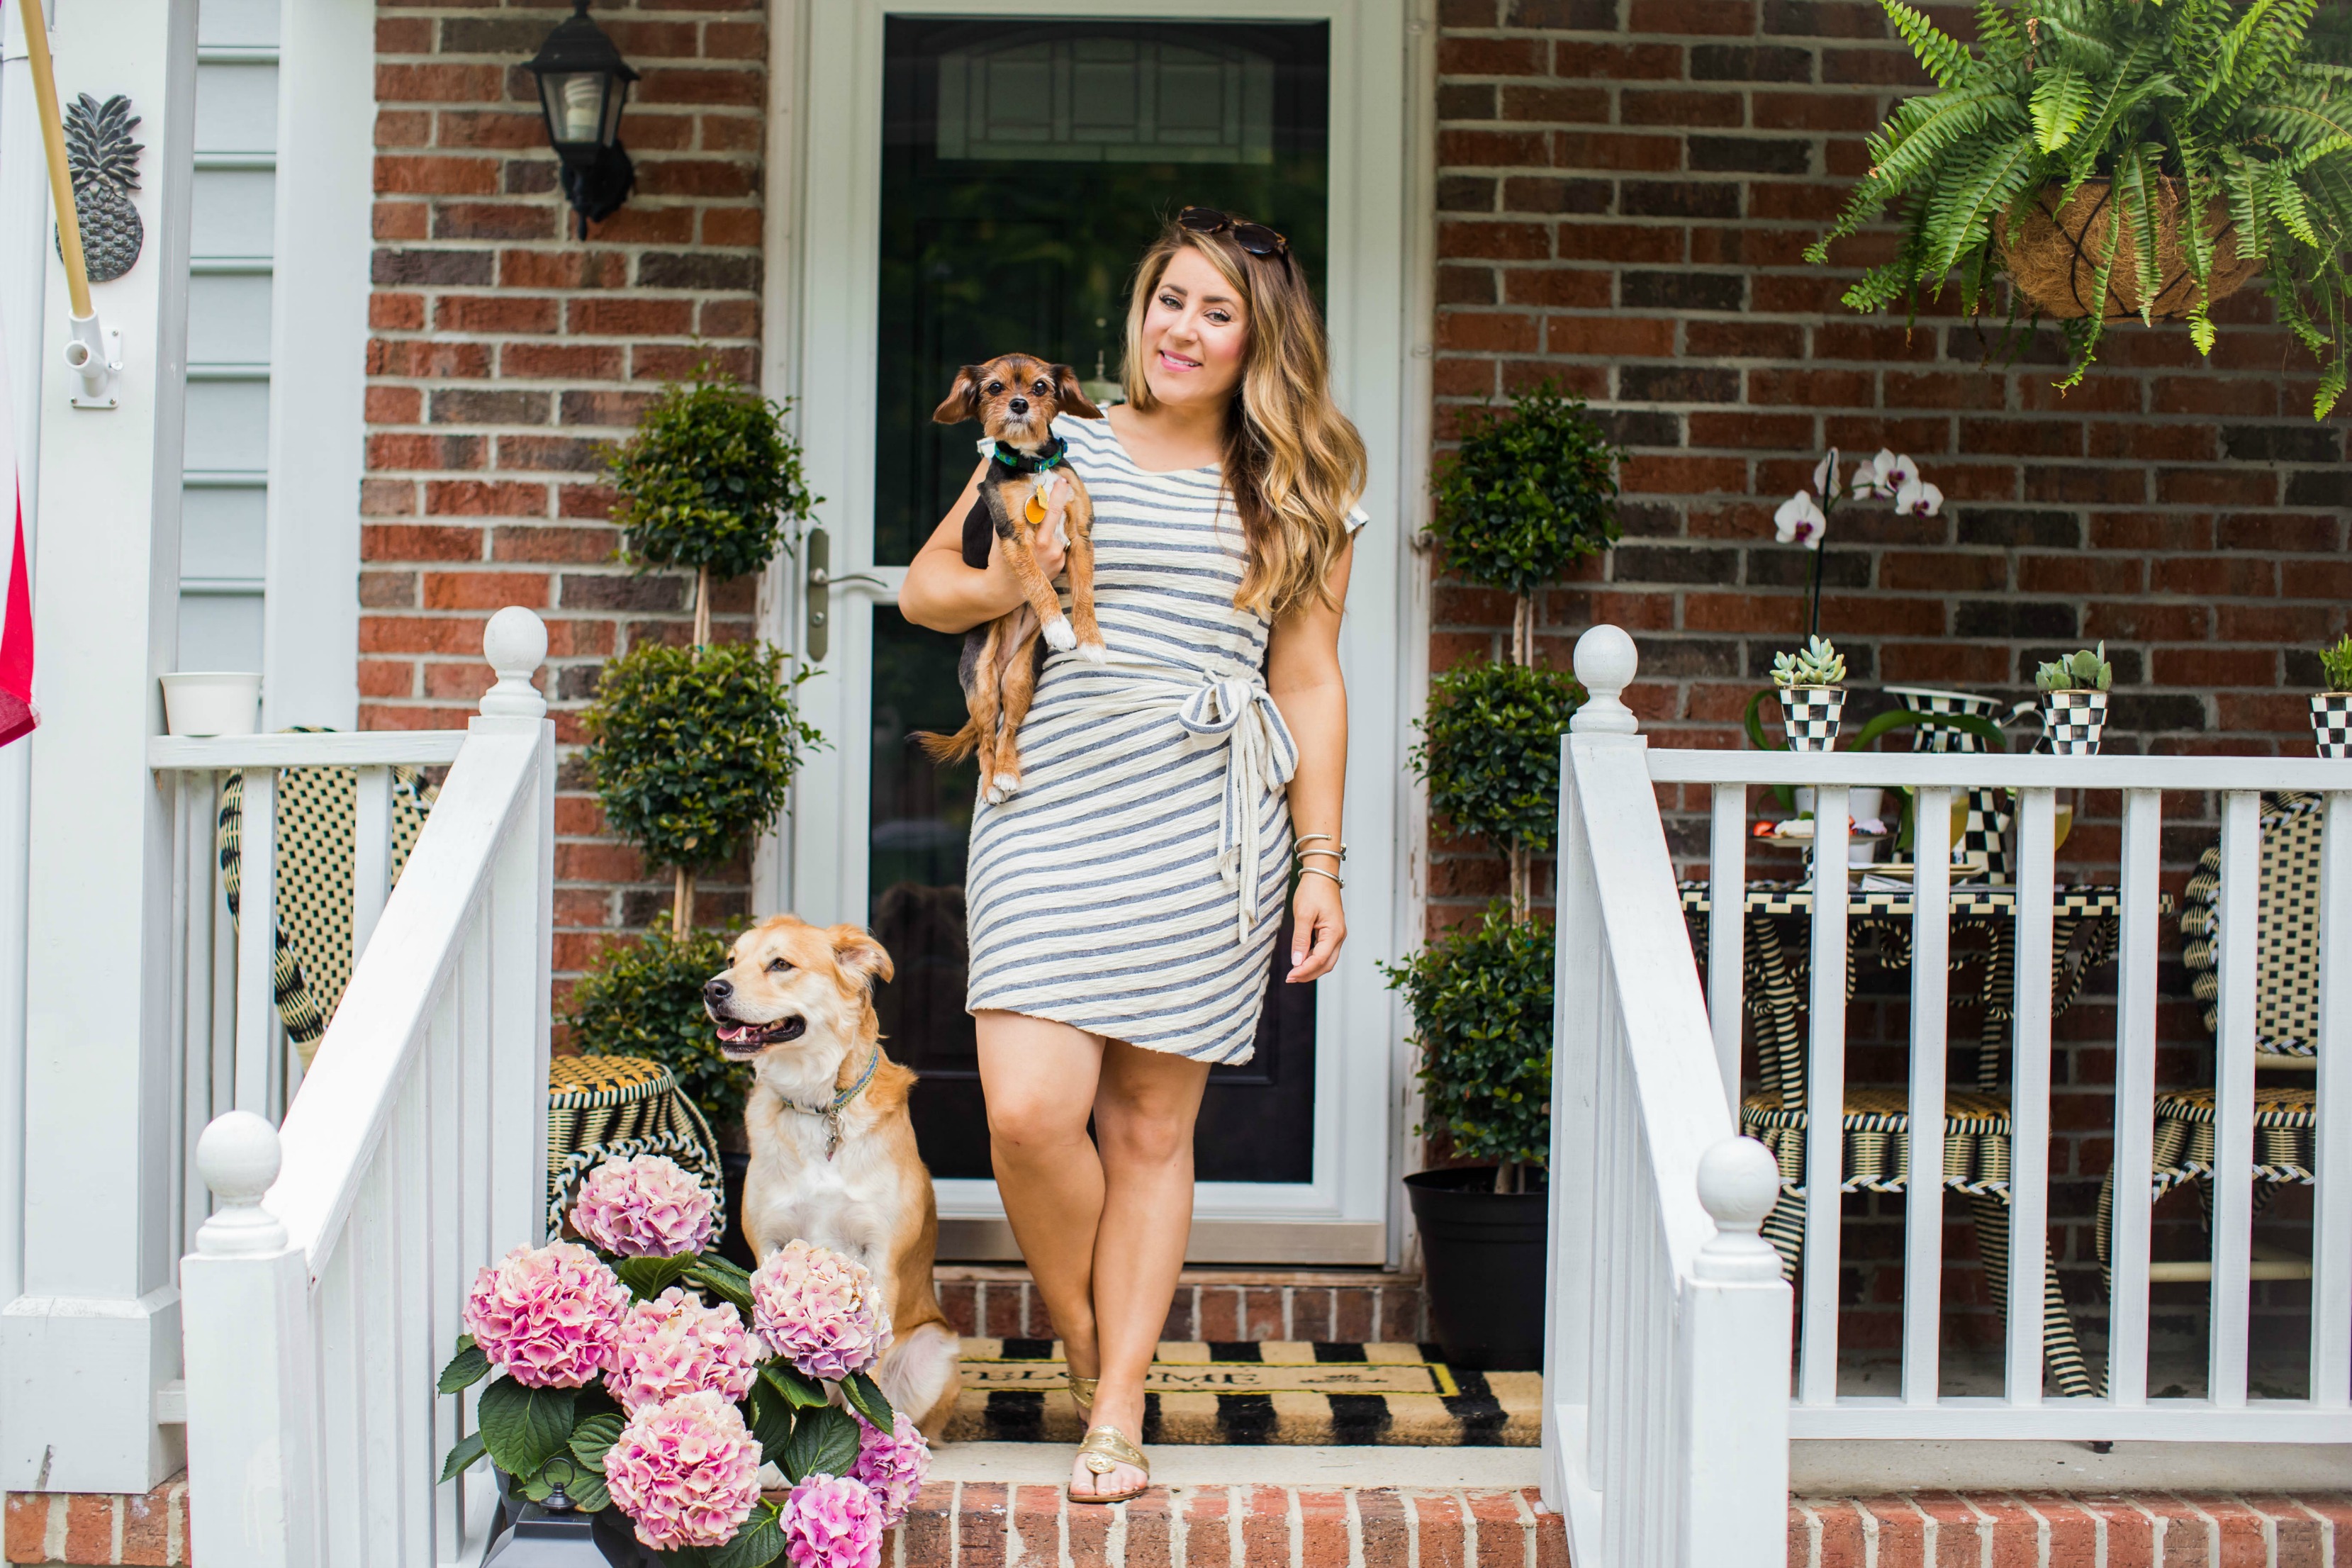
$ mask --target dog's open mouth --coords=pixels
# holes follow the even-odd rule
[[[717,1023],[717,1036],[721,1055],[735,1061],[748,1059],[771,1045],[797,1038],[806,1031],[806,1020],[799,1016],[789,1016],[765,1024],[749,1024],[720,1021]]]

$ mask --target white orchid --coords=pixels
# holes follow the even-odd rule
[[[1838,499],[1838,466],[1840,454],[1837,448],[1832,447],[1816,466],[1812,473],[1812,484],[1814,491],[1833,504]]]
[[[1915,474],[1911,479],[1900,487],[1895,495],[1895,509],[1899,514],[1927,517],[1937,515],[1943,499],[1943,492],[1934,484],[1922,481]]]
[[[1800,489],[1780,507],[1775,514],[1776,538],[1780,542],[1800,542],[1807,549],[1819,550],[1826,521],[1825,515],[1810,492]]]
[[[1906,485],[1918,482],[1919,469],[1909,455],[1895,455],[1883,448],[1873,460],[1877,487],[1881,494],[1892,497],[1896,494]]]

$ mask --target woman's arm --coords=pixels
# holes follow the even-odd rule
[[[1267,687],[1297,746],[1300,761],[1287,791],[1295,837],[1328,834],[1303,846],[1314,851],[1339,848],[1348,741],[1346,694],[1339,656],[1339,636],[1352,562],[1352,541],[1335,562],[1329,580],[1329,604],[1310,600],[1276,624],[1269,644]],[[1339,882],[1327,876],[1301,874],[1293,901],[1295,931],[1289,982],[1309,982],[1331,971],[1346,932]],[[1308,854],[1301,864],[1344,876],[1341,862],[1332,854]]]
[[[898,607],[905,619],[932,630],[958,634],[1011,612],[1024,597],[1018,577],[1003,557],[1002,542],[992,536],[988,568],[980,571],[966,566],[962,557],[962,521],[979,498],[979,488],[990,464],[984,458],[908,570],[899,593]],[[1045,536],[1041,529],[1032,545],[1040,570],[1049,582],[1062,572],[1066,545]]]

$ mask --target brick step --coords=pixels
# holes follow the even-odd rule
[[[1431,1338],[1421,1279],[1373,1269],[1331,1270],[1200,1268],[1182,1271],[1161,1340],[1237,1342],[1260,1341],[1420,1342]],[[958,1333],[973,1337],[1052,1339],[1052,1324],[1025,1269],[1007,1266],[941,1265],[934,1271],[942,1310]]]

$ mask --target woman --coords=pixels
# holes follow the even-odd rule
[[[1128,317],[1123,405],[1100,422],[1062,418],[1054,426],[1093,498],[1096,604],[1109,658],[1098,667],[1072,653],[1051,657],[1019,737],[1024,782],[1005,802],[976,806],[969,862],[970,986],[995,1173],[1016,1238],[1064,1343],[1085,1436],[1069,1488],[1076,1501],[1116,1502],[1144,1489],[1144,1383],[1181,1266],[1191,1222],[1193,1123],[1211,1065],[1249,1058],[1286,888],[1295,925],[1286,979],[1303,984],[1330,971],[1343,938],[1340,823],[1348,728],[1338,640],[1366,465],[1361,438],[1332,405],[1321,317],[1284,238],[1265,226],[1190,206],[1143,257]],[[964,563],[961,526],[986,468],[984,461],[906,574],[899,607],[917,625],[958,633],[1013,609],[1019,582],[994,546],[985,570]],[[1058,574],[1064,552],[1041,540],[1040,565]]]

